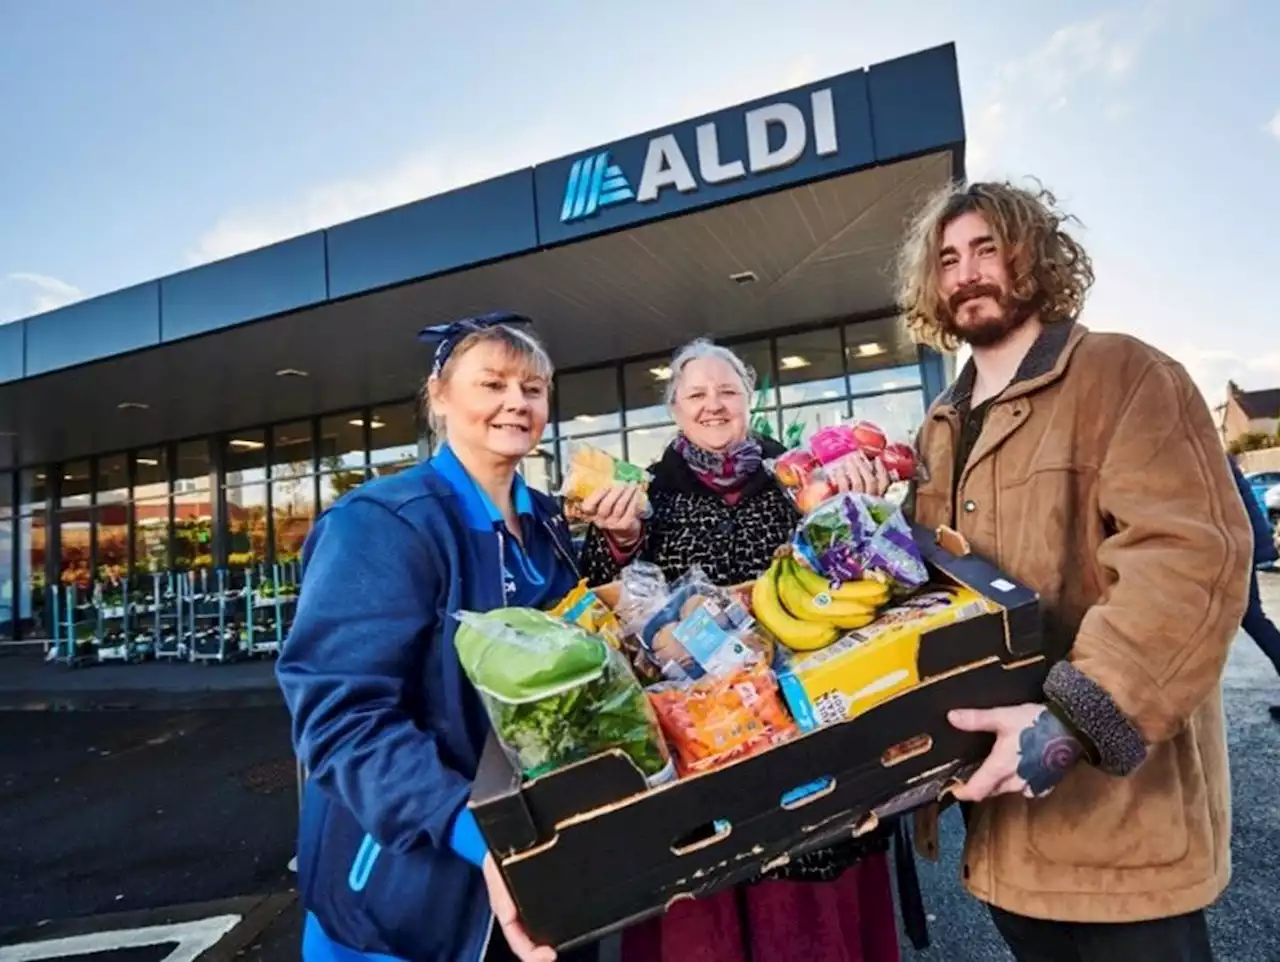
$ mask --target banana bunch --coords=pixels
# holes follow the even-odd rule
[[[876,619],[879,609],[890,600],[889,586],[873,578],[846,582],[835,588],[823,577],[797,562],[790,553],[776,557],[769,568],[753,585],[752,607],[755,617],[786,647],[795,651],[813,651],[830,645],[846,632],[866,625]]]

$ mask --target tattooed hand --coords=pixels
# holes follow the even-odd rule
[[[1006,793],[1019,792],[1029,798],[1042,797],[1052,791],[1084,753],[1082,744],[1045,705],[1026,704],[1017,706],[986,710],[959,710],[949,713],[949,722],[962,731],[994,733],[996,741],[985,762],[955,794],[956,799],[974,802]]]

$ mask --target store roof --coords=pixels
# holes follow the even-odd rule
[[[963,173],[964,128],[954,46],[945,45],[573,155],[0,327],[0,467],[101,452],[411,395],[426,361],[412,334],[425,324],[495,308],[512,308],[532,316],[561,369],[666,350],[697,333],[723,337],[887,310],[892,304],[888,269],[906,220],[924,193]],[[305,378],[275,376],[284,368],[307,371]]]

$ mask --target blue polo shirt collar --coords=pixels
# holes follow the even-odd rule
[[[433,466],[452,488],[460,501],[467,526],[472,530],[489,531],[505,527],[505,520],[494,502],[473,479],[448,445],[444,445],[430,460]],[[523,478],[517,473],[513,487],[513,501],[517,515],[531,519],[535,517],[532,498],[527,485]]]

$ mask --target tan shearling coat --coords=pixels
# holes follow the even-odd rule
[[[924,474],[912,491],[912,511],[923,526],[954,525],[977,551],[1040,593],[1055,662],[1046,685],[1046,698],[1094,743],[1095,762],[1079,764],[1050,795],[1037,801],[1009,795],[975,805],[969,814],[963,876],[970,893],[1009,912],[1055,921],[1120,922],[1172,916],[1206,907],[1221,894],[1230,877],[1230,794],[1220,675],[1245,607],[1252,543],[1250,526],[1208,409],[1186,372],[1170,358],[1128,336],[1090,332],[1076,322],[1048,324],[1011,385],[994,401],[952,499],[953,464],[960,425],[958,406],[973,388],[971,363],[929,411],[917,442]],[[928,812],[916,825],[929,831]]]

